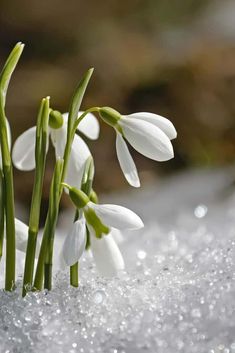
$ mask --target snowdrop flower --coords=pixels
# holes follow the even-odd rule
[[[122,206],[109,204],[96,204],[88,200],[90,199],[81,191],[70,187],[69,191],[69,195],[76,206],[83,212],[81,217],[73,225],[71,230],[65,240],[62,251],[65,262],[68,266],[71,266],[77,262],[84,252],[87,240],[87,232],[86,227],[89,229],[90,237],[91,250],[98,269],[102,275],[107,276],[114,275],[120,270],[124,268],[124,262],[119,249],[111,234],[110,228],[115,228],[120,230],[124,230],[138,229],[143,227],[143,223],[139,216],[132,211]]]
[[[18,137],[13,147],[12,158],[15,167],[21,170],[29,171],[35,169],[35,153],[36,131],[36,125],[26,131]],[[71,184],[80,187],[84,166],[87,159],[91,154],[88,147],[81,137],[77,135],[75,135],[72,145],[71,150],[67,173],[66,181]],[[63,156],[67,138],[67,132],[68,114],[64,113],[62,118],[60,114],[61,120],[58,126],[58,119],[56,123],[50,118],[54,116],[50,114],[49,127],[49,133],[53,145],[55,149],[56,158],[62,158]],[[88,113],[84,119],[79,123],[78,130],[91,139],[97,139],[99,135],[99,124],[94,114]],[[78,118],[79,116],[84,112],[79,112]],[[48,137],[48,145],[49,143],[49,135]],[[55,110],[54,113],[58,113]]]
[[[167,119],[156,114],[144,112],[140,112],[128,115],[122,115],[114,109],[107,107],[99,108],[99,113],[102,119],[116,129],[116,144],[117,156],[124,175],[129,184],[135,187],[139,187],[140,183],[138,173],[135,164],[126,144],[125,139],[129,142],[136,151],[151,159],[158,161],[166,161],[173,158],[174,154],[172,145],[170,140],[176,138],[177,134],[173,124]]]

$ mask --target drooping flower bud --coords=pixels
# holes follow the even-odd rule
[[[55,110],[51,110],[49,116],[49,126],[54,129],[58,129],[62,127],[63,125],[63,117],[61,113],[59,111]]]

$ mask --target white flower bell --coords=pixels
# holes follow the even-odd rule
[[[176,138],[177,134],[173,124],[167,119],[156,114],[144,112],[140,112],[128,115],[121,115],[116,111],[108,107],[100,108],[99,113],[103,120],[115,128],[117,134],[116,139],[116,144],[117,156],[124,175],[129,184],[135,187],[139,187],[140,183],[138,173],[135,164],[126,144],[124,138],[129,142],[136,151],[151,159],[158,161],[166,161],[174,157],[173,147],[170,140]]]
[[[12,159],[16,168],[27,171],[35,169],[35,153],[36,131],[36,125],[26,131],[18,137],[13,147],[12,154]],[[71,149],[71,152],[69,160],[66,181],[71,184],[80,187],[83,170],[87,158],[91,155],[88,147],[81,137],[75,134]],[[67,136],[67,131],[68,115],[66,112],[63,116],[63,123],[61,127],[57,129],[50,127],[49,129],[49,133],[53,145],[55,149],[56,159],[63,157]],[[88,113],[78,126],[78,130],[91,139],[97,139],[99,135],[99,124],[96,118],[92,113]],[[78,118],[79,116],[84,112],[79,112]],[[49,141],[49,135],[48,137],[48,143]]]
[[[125,265],[123,257],[119,248],[112,235],[112,230],[108,235],[103,237],[100,239],[97,238],[91,230],[90,233],[90,237],[91,251],[97,268],[100,274],[105,277],[109,277],[116,276],[118,272],[124,269]]]
[[[124,207],[118,205],[102,204],[96,204],[90,201],[85,204],[85,197],[78,202],[81,206],[84,213],[79,220],[74,223],[72,229],[67,236],[64,242],[63,249],[63,257],[67,265],[71,266],[77,262],[84,252],[87,238],[86,233],[86,226],[88,227],[90,234],[91,250],[98,269],[102,275],[107,276],[116,274],[120,270],[124,268],[124,261],[118,247],[111,234],[112,231],[107,226],[115,229],[124,230],[138,229],[144,226],[142,221],[139,216],[132,211]],[[80,190],[76,195],[80,195]]]

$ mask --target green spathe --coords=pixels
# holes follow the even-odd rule
[[[112,108],[108,107],[101,107],[103,108],[99,108],[99,114],[100,116],[104,121],[105,122],[113,127],[117,127],[116,126],[118,122],[121,117],[121,114],[119,112]]]

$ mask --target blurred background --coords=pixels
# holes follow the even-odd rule
[[[185,168],[228,164],[235,161],[235,0],[144,0],[108,1],[50,0],[46,2],[1,0],[0,23],[0,62],[2,66],[14,43],[18,41],[24,42],[26,47],[10,86],[7,104],[7,115],[12,126],[13,140],[27,128],[35,124],[40,99],[50,94],[52,107],[63,112],[67,111],[71,95],[83,72],[91,66],[95,67],[95,72],[90,83],[83,105],[83,109],[96,105],[104,105],[111,106],[125,114],[138,111],[146,111],[155,112],[168,118],[175,124],[179,137],[174,141],[175,159],[164,163],[157,163],[145,158],[130,148],[132,154],[139,170],[142,186],[155,181],[163,175]],[[96,165],[96,176],[95,185],[97,190],[106,193],[112,190],[130,189],[122,174],[116,158],[114,131],[102,124],[100,140],[93,142],[87,141],[95,159]],[[27,204],[30,200],[33,181],[33,172],[19,172],[15,170],[17,199]],[[52,164],[48,164],[43,202],[47,203]]]

